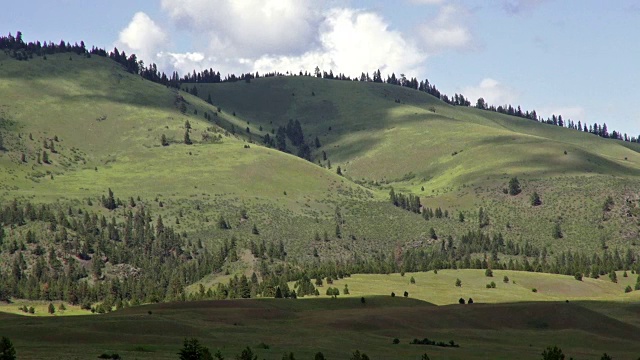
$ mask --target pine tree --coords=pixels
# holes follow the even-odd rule
[[[169,144],[168,140],[165,134],[162,134],[161,137],[161,145],[164,146],[168,146]]]
[[[530,201],[532,206],[538,206],[542,204],[540,197],[538,193],[534,191],[534,192],[531,196],[531,197]]]
[[[343,175],[342,172],[340,165],[339,167],[338,165],[336,173],[341,176]]]
[[[560,223],[556,222],[553,228],[552,235],[552,236],[554,239],[558,239],[563,238],[563,234],[561,228]]]
[[[192,360],[196,359],[201,360],[214,360],[208,348],[201,345],[197,339],[193,338],[191,339],[185,339],[183,347],[178,354],[180,360]]]
[[[2,134],[0,132],[0,151],[1,151],[5,150],[4,145]]]
[[[51,303],[49,303],[48,308],[48,313],[50,314],[54,314],[55,312],[55,306]]]
[[[14,360],[17,358],[15,349],[11,341],[7,338],[3,336],[0,340],[0,359],[5,360]]]
[[[221,214],[218,221],[218,225],[219,229],[225,230],[230,229],[230,227],[228,223],[226,221],[222,215]]]
[[[187,145],[192,145],[192,141],[191,141],[189,133],[189,129],[188,128],[185,132],[184,137],[184,143]]]
[[[509,185],[509,194],[513,196],[518,195],[521,191],[520,183],[519,182],[517,178],[518,177],[514,177],[510,180]]]

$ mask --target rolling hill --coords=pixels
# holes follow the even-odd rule
[[[118,231],[125,231],[128,213],[144,207],[147,218],[161,216],[187,245],[215,251],[223,243],[237,244],[238,255],[258,244],[281,244],[279,262],[264,253],[226,258],[217,275],[247,274],[283,265],[292,267],[354,263],[367,272],[388,272],[403,267],[403,259],[409,252],[436,253],[439,261],[425,267],[449,267],[489,258],[493,265],[506,267],[507,261],[532,262],[550,272],[548,264],[566,258],[567,253],[599,254],[600,259],[577,269],[561,264],[552,271],[602,274],[635,264],[639,245],[640,145],[601,138],[589,134],[468,107],[451,106],[425,93],[387,84],[341,81],[299,76],[279,76],[216,84],[182,84],[187,91],[196,88],[199,96],[142,79],[106,57],[62,53],[21,61],[0,54],[0,131],[5,149],[0,152],[0,199],[5,203],[47,205],[80,219],[84,210],[110,221]],[[274,135],[293,120],[298,120],[311,151],[311,161],[262,145],[264,134]],[[51,239],[52,229],[36,222],[19,226],[5,226],[5,251],[13,243],[22,244],[31,230],[46,248],[61,246]],[[419,196],[425,209],[442,209],[445,215],[428,219],[390,204],[389,193],[392,188],[398,193]],[[503,192],[512,177],[518,177],[523,191],[514,197]],[[106,209],[102,200],[111,188],[119,202],[115,209]],[[465,236],[481,231],[487,238],[500,239],[466,243]],[[15,254],[3,251],[6,272]],[[543,203],[533,207],[529,198],[536,191]],[[24,270],[28,273],[38,257],[28,257]],[[488,218],[480,227],[480,208]],[[288,150],[296,152],[291,139],[287,140]],[[32,244],[24,248],[33,253],[37,247]],[[186,132],[193,144],[185,144]],[[106,265],[118,265],[105,258]]]

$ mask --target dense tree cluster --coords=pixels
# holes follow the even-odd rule
[[[419,214],[421,211],[422,206],[420,201],[420,197],[412,194],[406,195],[400,193],[396,193],[393,188],[390,190],[389,197],[390,201],[394,206]]]
[[[180,299],[184,297],[184,286],[198,280],[206,274],[219,269],[230,251],[230,246],[226,244],[216,253],[201,247],[187,244],[183,236],[177,234],[170,226],[165,226],[160,215],[154,222],[151,212],[143,206],[137,206],[135,213],[129,209],[108,220],[104,215],[50,205],[39,205],[14,202],[0,209],[0,223],[13,228],[10,238],[0,225],[0,253],[7,261],[0,268],[0,298],[13,297],[48,301],[63,300],[73,304],[89,304],[103,301],[105,310],[127,301],[132,304]],[[121,273],[105,271],[107,263],[112,269],[119,269]]]
[[[297,120],[290,119],[286,126],[279,126],[275,134],[275,137],[270,136],[269,133],[265,134],[263,138],[263,143],[268,146],[275,148],[281,151],[289,153],[291,152],[287,146],[287,138],[292,145],[298,149],[297,153],[295,155],[306,160],[311,161],[311,147],[305,142],[304,135],[300,122]],[[316,144],[319,144],[319,140],[316,137]]]

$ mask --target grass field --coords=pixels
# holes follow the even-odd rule
[[[635,302],[640,301],[640,291],[624,293],[626,286],[634,287],[638,275],[628,272],[628,277],[623,277],[623,271],[617,272],[618,282],[613,284],[606,275],[598,279],[586,278],[579,282],[572,276],[504,270],[493,270],[493,277],[486,277],[484,270],[462,269],[460,270],[441,270],[436,274],[432,272],[411,273],[382,275],[356,274],[350,277],[334,281],[333,285],[323,285],[336,287],[343,293],[344,285],[348,286],[351,297],[355,297],[375,295],[388,296],[393,292],[401,298],[406,290],[410,297],[438,305],[457,304],[460,298],[467,300],[471,298],[477,303],[510,303],[514,302],[579,300]],[[456,279],[461,279],[462,287],[455,287]],[[496,288],[486,288],[492,281],[496,283]],[[412,276],[415,280],[415,284],[409,283]],[[508,277],[508,282],[504,283],[504,276]],[[531,292],[535,288],[537,292]]]
[[[249,300],[172,303],[144,306],[122,310],[107,315],[37,318],[12,315],[0,315],[0,334],[11,336],[20,358],[37,359],[92,359],[103,353],[117,353],[125,359],[175,359],[185,337],[195,337],[213,351],[220,350],[226,358],[232,358],[248,345],[263,359],[280,359],[283,353],[293,352],[298,359],[311,359],[319,350],[329,359],[346,359],[355,349],[366,353],[373,359],[418,359],[426,352],[433,359],[539,359],[543,349],[550,345],[559,345],[566,354],[575,358],[597,358],[605,352],[617,359],[632,359],[640,353],[640,340],[637,326],[589,308],[588,304],[556,302],[504,304],[482,304],[435,306],[413,299],[382,297],[367,297],[363,305],[358,298],[292,300]],[[426,337],[439,341],[454,340],[460,348],[446,348],[408,344],[412,339]],[[621,313],[632,313],[638,310],[637,304],[611,303],[606,308],[616,309]],[[401,340],[398,345],[391,344],[394,338]],[[258,348],[261,343],[267,344],[269,349]]]

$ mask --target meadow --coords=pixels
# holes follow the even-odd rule
[[[334,299],[325,296],[290,299],[259,299],[181,302],[146,305],[119,310],[105,315],[63,316],[34,316],[0,314],[0,334],[11,336],[21,358],[38,359],[62,358],[73,359],[95,358],[99,355],[117,353],[124,359],[175,359],[184,338],[196,338],[213,352],[219,349],[226,358],[232,358],[248,345],[262,359],[280,359],[284,353],[293,352],[297,359],[310,359],[319,351],[328,359],[347,359],[356,349],[375,359],[420,359],[425,352],[432,359],[540,359],[541,352],[548,346],[558,345],[569,356],[579,359],[596,359],[605,352],[615,359],[631,359],[640,354],[637,313],[640,299],[637,292],[623,295],[623,286],[635,280],[635,273],[624,279],[621,273],[617,284],[601,279],[586,279],[581,282],[566,276],[495,270],[493,278],[487,278],[482,270],[440,270],[437,275],[432,272],[382,275],[355,275],[333,283],[341,290],[347,283],[351,294]],[[461,347],[451,348],[408,344],[415,338],[426,338],[438,341],[453,341]],[[458,305],[458,297],[473,297],[474,304]],[[486,289],[485,284],[491,279],[498,280],[496,289]],[[462,287],[454,287],[455,278],[462,279]],[[2,305],[2,311],[19,304]],[[511,281],[506,284],[501,280],[506,274]],[[530,287],[538,287],[538,293],[532,293]],[[406,290],[410,293],[406,299],[401,293]],[[412,275],[417,283],[408,283]],[[391,298],[390,291],[399,294]]]

